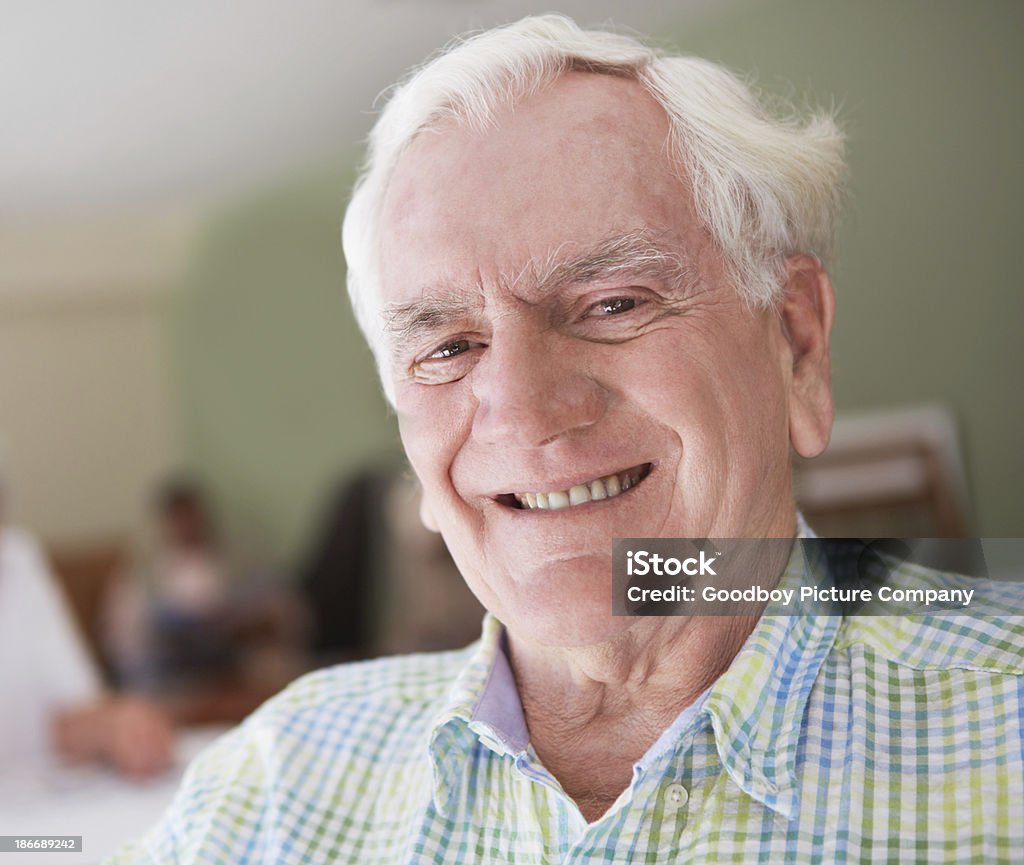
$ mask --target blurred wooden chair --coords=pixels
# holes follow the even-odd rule
[[[78,626],[97,665],[109,676],[110,671],[107,667],[101,647],[102,608],[115,578],[126,564],[129,550],[124,540],[119,538],[108,538],[86,543],[48,546],[47,553],[53,570],[63,590]]]
[[[942,405],[927,405],[842,415],[836,421],[827,451],[814,460],[796,460],[796,497],[809,524],[822,537],[962,537],[969,531],[971,522],[967,485],[956,422],[950,410]]]

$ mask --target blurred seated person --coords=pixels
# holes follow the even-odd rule
[[[105,611],[106,649],[118,680],[127,687],[159,697],[180,723],[230,722],[241,718],[299,672],[291,667],[299,626],[287,593],[254,577],[253,569],[234,560],[221,544],[205,493],[195,481],[178,477],[165,484],[155,496],[155,542],[152,549],[116,582]]]
[[[111,596],[107,616],[107,646],[117,678],[126,686],[151,692],[169,691],[194,679],[212,676],[232,666],[232,650],[227,634],[227,569],[219,550],[207,505],[199,487],[189,480],[175,479],[166,484],[155,497],[156,540],[153,549],[120,578]]]
[[[0,689],[6,709],[0,715],[0,771],[48,764],[55,755],[73,762],[104,761],[125,774],[142,777],[155,774],[170,766],[174,734],[168,716],[156,705],[136,697],[111,694],[104,690],[99,674],[82,641],[41,548],[29,531],[5,523],[3,489],[0,485]]]
[[[363,468],[339,483],[313,536],[314,540],[297,577],[308,608],[309,645],[318,666],[376,656],[458,648],[477,638],[484,609],[463,581],[440,536],[426,529],[419,518],[420,489],[407,468],[388,463]]]

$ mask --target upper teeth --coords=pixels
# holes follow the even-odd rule
[[[530,493],[515,493],[513,497],[526,509],[549,509],[554,510],[573,506],[596,500],[614,497],[638,483],[643,474],[643,465],[622,472],[598,478],[588,482],[575,485],[567,490],[561,491]]]

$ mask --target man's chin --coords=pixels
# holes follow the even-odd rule
[[[636,623],[636,618],[612,616],[610,609],[572,610],[562,612],[533,614],[518,621],[505,623],[513,638],[520,637],[536,645],[552,648],[580,648],[599,645],[613,640]]]
[[[516,603],[506,605],[504,622],[513,636],[518,636],[535,644],[550,647],[580,647],[608,642],[636,623],[636,618],[612,616],[610,576],[606,576],[596,584],[585,581],[568,581],[562,585],[548,583],[543,588],[520,595]]]
[[[575,556],[557,558],[540,555],[509,557],[493,551],[491,556],[492,570],[478,597],[506,626],[512,634],[537,645],[571,647],[602,643],[625,631],[633,621],[629,617],[613,617],[611,563],[610,553],[586,553]]]

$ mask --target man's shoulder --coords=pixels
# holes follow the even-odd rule
[[[376,705],[388,710],[428,702],[433,704],[447,693],[457,676],[470,660],[476,643],[459,650],[401,655],[346,663],[320,669],[306,674],[295,681],[261,708],[260,714],[274,715],[281,712],[288,714],[356,702],[364,706]]]
[[[936,570],[913,564],[901,564],[886,583],[887,593],[882,601],[895,603],[906,597],[916,612],[909,614],[891,615],[862,613],[845,617],[837,637],[836,648],[848,651],[856,647],[866,647],[876,656],[894,665],[924,670],[956,669],[1008,675],[1024,675],[1024,583],[992,580]],[[872,608],[875,613],[884,612],[886,607],[881,602]]]
[[[473,655],[475,645],[459,651],[410,655],[333,666],[304,675],[198,756],[190,766],[175,800],[161,822],[136,848],[123,851],[121,861],[211,862],[210,851],[217,851],[216,861],[249,861],[254,848],[264,851],[267,861],[285,861],[279,845],[290,847],[300,831],[311,837],[318,827],[331,826],[333,831],[356,812],[364,814],[363,830],[390,832],[402,811],[395,803],[428,801],[431,785],[427,737],[455,681]],[[374,808],[376,801],[385,798],[389,807]]]
[[[369,716],[384,715],[432,716],[439,709],[460,673],[469,661],[476,647],[475,643],[461,650],[404,655],[347,663],[320,669],[302,676],[257,710],[247,723],[251,726],[293,727],[304,720],[309,724],[321,718],[326,724],[353,714],[364,720]]]

